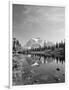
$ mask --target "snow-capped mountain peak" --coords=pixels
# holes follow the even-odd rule
[[[30,38],[32,39],[28,40],[24,46],[24,48],[30,49],[33,48],[39,48],[41,45],[41,47],[46,46],[48,47],[49,46],[55,45],[53,43],[48,41],[46,43],[46,40],[42,40],[39,38]]]
[[[35,41],[38,42],[38,39],[36,38],[31,38]]]
[[[29,47],[33,48],[37,48],[41,46],[40,45],[42,42],[43,41],[39,38],[31,38],[31,39],[27,41],[27,42],[24,46],[25,48],[29,48]]]

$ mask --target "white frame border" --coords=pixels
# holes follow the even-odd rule
[[[13,87],[12,86],[12,3],[13,2],[9,1],[9,39],[10,37],[9,41],[10,39],[9,44],[9,50],[10,48],[9,53],[9,60],[10,58],[9,63],[9,88]]]

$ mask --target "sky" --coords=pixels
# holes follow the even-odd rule
[[[38,38],[38,37],[42,39],[43,40],[50,41],[54,42],[52,43],[58,42],[62,40],[64,40],[65,36],[65,9],[64,7],[50,6],[30,5],[13,4],[12,18],[13,20],[12,19],[13,23],[12,27],[13,29],[13,37],[17,38],[17,40],[19,40],[22,45],[26,44],[26,42],[32,38]]]

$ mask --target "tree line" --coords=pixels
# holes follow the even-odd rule
[[[60,48],[64,50],[65,53],[65,41],[62,41],[58,43],[56,42],[57,43],[51,46],[46,46],[45,42],[44,45],[42,47],[40,46],[37,48],[25,49],[24,50],[20,43],[16,38],[13,38],[13,51],[19,51],[26,52],[35,51],[39,51],[52,50],[52,51],[56,49],[59,49]]]

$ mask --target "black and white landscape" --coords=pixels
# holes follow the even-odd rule
[[[13,19],[13,32],[12,45],[13,43],[12,52],[12,84],[15,85],[29,85],[40,84],[57,83],[64,83],[65,81],[65,9],[64,7],[48,6],[28,5],[14,4],[12,5],[13,9],[13,15],[12,13]]]

